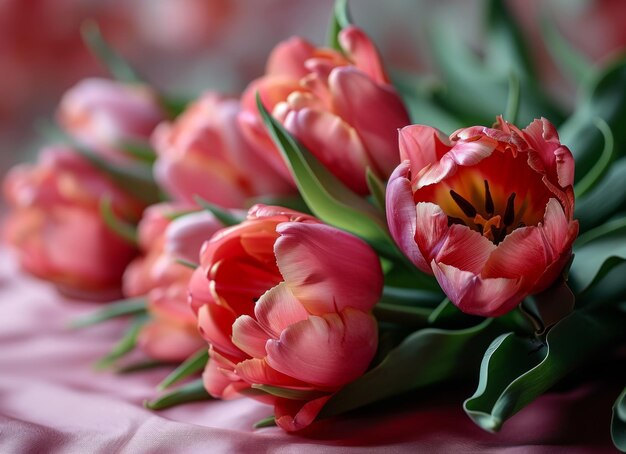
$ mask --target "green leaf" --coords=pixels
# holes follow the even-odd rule
[[[624,181],[626,181],[626,157],[622,157],[609,166],[605,177],[598,182],[588,193],[576,200],[575,213],[575,218],[579,220],[581,232],[584,232],[606,221],[619,210],[623,210],[626,205],[626,191],[624,191]]]
[[[103,65],[107,68],[114,78],[122,82],[131,83],[142,83],[142,79],[137,74],[130,64],[113,49],[108,44],[103,37],[99,28],[96,22],[90,20],[83,23],[81,27],[81,32],[83,40],[90,50]]]
[[[115,372],[119,374],[127,374],[136,372],[170,365],[171,363],[161,361],[159,360],[150,359],[146,360],[143,360],[124,365],[116,368]]]
[[[504,78],[513,72],[524,77],[528,76],[532,77],[534,73],[528,53],[527,47],[524,41],[522,31],[509,10],[507,3],[501,0],[488,0],[487,5],[487,44],[485,61],[490,70]]]
[[[626,217],[622,217],[606,223],[580,236],[574,246],[575,257],[569,272],[570,279],[580,293],[587,291],[603,278],[611,269],[626,260]]]
[[[105,307],[90,315],[76,320],[70,323],[70,328],[75,329],[83,328],[104,322],[111,319],[123,316],[139,314],[145,313],[147,303],[145,297],[141,297],[137,298],[131,298],[110,303],[107,303]]]
[[[133,323],[122,338],[113,348],[110,353],[109,353],[99,360],[95,365],[96,369],[104,369],[110,367],[117,361],[133,350],[136,346],[138,335],[148,319],[148,317],[144,315],[136,315]]]
[[[230,211],[220,207],[207,201],[198,195],[194,195],[194,199],[197,204],[203,208],[208,211],[225,226],[227,227],[236,225],[242,222],[246,218],[237,216]]]
[[[394,287],[385,285],[383,291],[381,298],[382,302],[391,304],[400,305],[418,306],[427,307],[431,309],[441,302],[442,297],[442,293],[419,289]]]
[[[138,141],[125,141],[119,144],[117,148],[118,148],[129,156],[137,160],[142,161],[148,164],[152,164],[156,159],[156,154],[152,147],[146,142],[136,140]]]
[[[534,339],[521,338],[511,333],[502,335],[494,341],[486,352],[480,370],[479,385],[474,395],[465,401],[464,408],[469,417],[478,425],[484,429],[492,432],[499,430],[504,422],[527,405],[578,366],[588,361],[605,348],[613,346],[615,341],[623,332],[624,321],[612,314],[600,316],[596,315],[592,316],[579,310],[559,322],[548,332],[545,346]]]
[[[341,30],[351,24],[351,20],[348,8],[348,0],[336,0],[333,9],[328,29],[327,42],[328,46],[338,51],[343,52],[338,39],[338,36]]]
[[[159,390],[163,390],[180,381],[204,369],[209,359],[207,349],[203,348],[188,358],[164,379],[157,387]]]
[[[138,245],[137,229],[135,225],[127,222],[117,217],[113,210],[112,203],[110,196],[105,196],[100,199],[99,212],[106,226],[114,233],[129,243],[134,246]]]
[[[561,278],[555,282],[552,286],[540,293],[530,296],[523,301],[520,307],[524,314],[528,315],[535,326],[537,334],[543,335],[545,331],[567,316],[573,311],[575,303],[575,297],[565,281]]]
[[[188,268],[194,270],[200,266],[199,264],[198,264],[182,258],[178,258],[174,261],[179,264]]]
[[[386,187],[385,183],[373,172],[369,166],[366,169],[366,182],[369,190],[375,205],[384,213],[386,201],[385,202]]]
[[[611,424],[611,434],[612,440],[616,448],[622,452],[626,452],[626,387],[616,401],[613,407],[613,410]]]
[[[379,302],[373,309],[373,314],[379,322],[389,322],[409,327],[420,328],[427,326],[429,316],[433,310],[429,308],[416,307]]]
[[[574,186],[575,194],[576,198],[582,197],[597,185],[603,179],[610,167],[615,155],[615,147],[613,135],[609,125],[602,118],[596,118],[594,122],[598,129],[602,132],[604,139],[604,147],[602,153],[597,161],[591,168]]]
[[[271,416],[263,419],[257,422],[253,425],[253,428],[256,429],[276,426],[275,416]]]
[[[327,223],[357,235],[364,239],[380,252],[398,257],[399,253],[387,233],[386,225],[374,207],[349,189],[323,166],[313,155],[296,141],[267,111],[257,94],[257,106],[267,128],[277,147],[283,155],[290,168],[302,196],[313,213]]]
[[[163,395],[153,400],[144,402],[145,407],[152,410],[160,410],[186,403],[198,401],[203,401],[212,399],[204,387],[203,381],[201,378],[184,385],[169,393]]]
[[[317,391],[296,389],[292,389],[268,385],[258,384],[252,384],[252,390],[259,390],[276,397],[284,398],[292,400],[303,400],[307,401],[316,399],[323,396],[327,395],[327,393]]]
[[[330,399],[320,414],[320,418],[339,414],[403,393],[447,380],[466,376],[478,370],[480,359],[484,351],[491,342],[501,331],[501,327],[492,319],[488,319],[478,325],[471,328],[460,330],[445,330],[433,328],[422,329],[408,336],[399,346],[392,350],[380,364],[353,382],[347,385]]]
[[[560,141],[569,147],[573,154],[576,162],[577,181],[592,168],[598,159],[600,152],[603,148],[602,143],[603,139],[601,131],[596,128],[593,122],[597,117],[604,120],[613,133],[615,143],[622,147],[617,150],[618,156],[624,156],[626,149],[620,145],[626,142],[626,130],[623,126],[626,121],[626,56],[622,56],[612,62],[588,80],[581,88],[581,98],[578,102],[576,111],[559,129]]]
[[[541,32],[547,47],[548,51],[563,73],[571,79],[577,86],[580,85],[593,76],[593,64],[581,53],[567,41],[559,31],[553,19],[550,18],[547,12],[541,13],[540,26]]]

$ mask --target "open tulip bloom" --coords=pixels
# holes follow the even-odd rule
[[[543,95],[515,41],[517,25],[502,2],[491,2],[487,39],[503,44],[486,48],[484,61],[468,62],[468,51],[439,37],[434,48],[445,90],[429,89],[407,74],[390,78],[378,51],[364,31],[350,23],[345,1],[337,1],[327,46],[316,46],[297,36],[279,43],[268,57],[265,74],[251,82],[238,98],[208,90],[182,108],[145,82],[87,79],[65,94],[56,115],[63,144],[45,147],[36,165],[21,165],[9,172],[3,186],[9,209],[3,233],[25,271],[50,282],[70,296],[97,299],[125,296],[77,324],[85,326],[128,314],[134,319],[129,331],[98,365],[130,370],[171,363],[177,365],[158,387],[165,393],[145,405],[154,410],[194,400],[249,398],[271,405],[274,413],[259,426],[275,424],[290,433],[396,395],[454,381],[473,380],[477,391],[462,404],[466,413],[478,426],[492,432],[575,369],[596,361],[623,361],[618,352],[626,340],[626,213],[624,140],[626,58],[593,70],[580,83],[581,98],[569,113]],[[610,430],[616,447],[626,450],[626,392],[617,393]],[[114,75],[135,72],[102,40],[97,45]],[[149,361],[137,365],[124,356],[136,347]],[[171,391],[165,389],[195,375],[193,379]],[[527,127],[515,126],[519,115]]]

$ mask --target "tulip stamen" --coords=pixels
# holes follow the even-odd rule
[[[448,226],[455,224],[467,226],[466,222],[463,220],[457,217],[448,216]]]
[[[471,218],[476,217],[477,211],[472,204],[452,189],[449,191],[452,198],[457,205],[463,212],[467,217]]]
[[[494,202],[491,195],[488,181],[485,178],[484,182],[485,192],[485,207],[486,213],[490,216],[494,214],[495,208]]]
[[[514,191],[507,200],[507,203],[503,219],[504,225],[508,227],[512,225],[514,221],[515,216],[514,207],[514,202],[516,195]]]

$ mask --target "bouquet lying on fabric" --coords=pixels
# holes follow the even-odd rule
[[[626,147],[626,58],[594,68],[548,24],[546,35],[565,74],[579,84],[575,109],[566,113],[546,95],[534,75],[519,28],[501,1],[489,2],[485,58],[479,58],[448,33],[436,33],[433,50],[442,74],[437,82],[412,74],[390,74],[366,32],[351,23],[345,0],[335,6],[326,47],[296,37],[278,44],[268,57],[266,73],[250,83],[239,99],[210,91],[186,103],[155,91],[104,41],[93,24],[84,28],[86,42],[103,59],[117,80],[86,79],[67,92],[60,103],[48,145],[36,164],[14,167],[3,185],[11,209],[4,236],[17,252],[24,270],[52,283],[67,296],[114,301],[76,326],[86,326],[120,316],[131,316],[128,333],[98,365],[130,369],[171,363],[173,370],[160,386],[164,394],[145,405],[156,409],[199,399],[249,397],[274,406],[273,415],[258,425],[276,424],[287,431],[297,431],[319,420],[417,389],[454,380],[473,380],[477,391],[462,404],[468,416],[483,429],[496,432],[504,422],[577,368],[594,366],[599,360],[624,361],[619,351],[626,341]],[[626,450],[626,389],[615,401],[611,431],[616,447]],[[124,365],[124,355],[138,347],[150,361]]]

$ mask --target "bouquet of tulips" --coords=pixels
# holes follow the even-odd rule
[[[619,349],[626,344],[626,195],[623,184],[626,173],[626,60],[621,58],[593,67],[548,24],[545,34],[564,73],[579,85],[574,109],[565,109],[546,96],[536,77],[518,26],[502,1],[488,1],[487,45],[480,59],[449,33],[436,30],[432,48],[441,73],[436,83],[418,75],[389,72],[368,35],[351,21],[345,0],[335,5],[325,47],[295,37],[280,43],[270,53],[265,71],[237,98],[210,91],[191,101],[175,100],[151,87],[104,41],[93,24],[84,29],[86,43],[100,56],[117,80],[84,79],[61,99],[54,126],[47,128],[53,142],[41,152],[37,163],[14,167],[3,184],[11,211],[5,223],[5,239],[16,250],[24,271],[49,281],[67,296],[112,301],[91,317],[75,322],[82,327],[125,315],[132,319],[127,333],[99,365],[134,368],[172,363],[172,371],[159,388],[164,393],[145,405],[154,409],[209,398],[252,398],[273,406],[273,414],[257,426],[276,424],[286,431],[297,431],[325,418],[428,386],[464,379],[477,388],[462,404],[467,415],[484,430],[496,431],[513,415],[578,368],[604,361],[624,361]],[[611,430],[615,446],[626,450],[626,389],[615,401]],[[124,355],[138,347],[149,361],[124,365]]]

